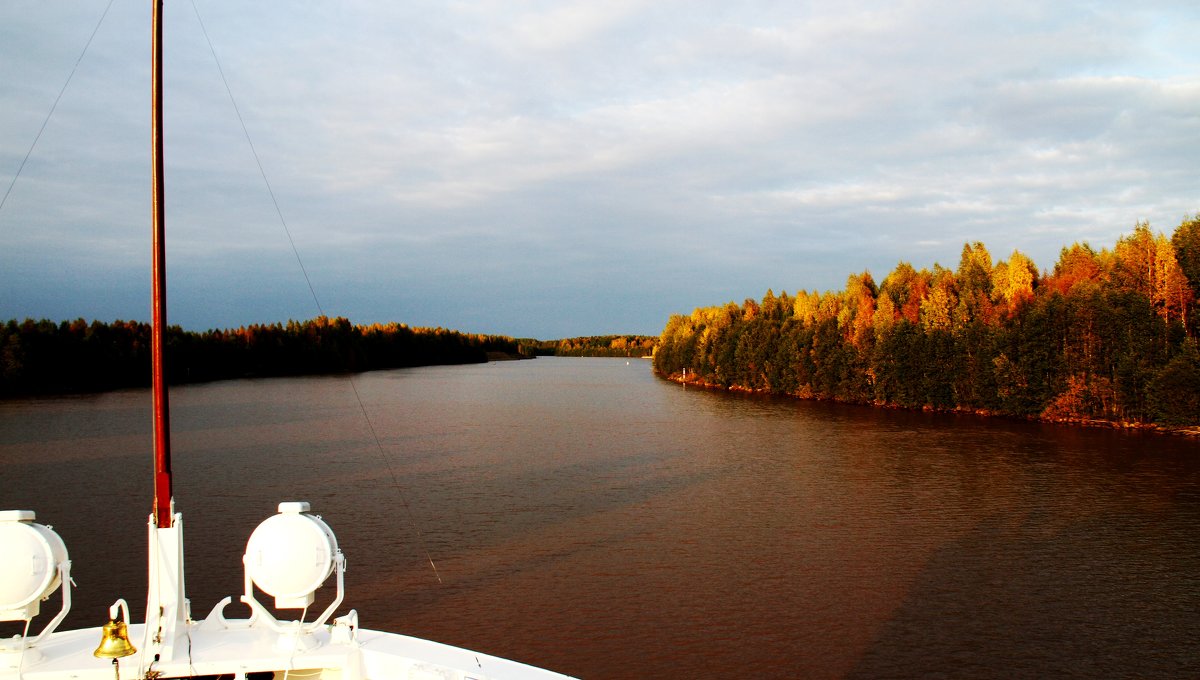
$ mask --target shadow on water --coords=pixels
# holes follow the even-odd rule
[[[590,678],[685,677],[998,677],[1197,676],[1197,577],[1200,572],[1200,460],[1193,441],[961,416],[895,411],[688,389],[652,377],[647,364],[610,360],[539,359],[531,362],[377,372],[354,377],[382,449],[376,446],[345,378],[234,381],[172,391],[177,502],[186,519],[189,594],[197,617],[242,586],[241,554],[251,530],[283,500],[308,500],[333,528],[349,560],[348,603],[359,610],[364,626],[398,631],[511,657]],[[0,404],[0,507],[32,508],[65,537],[79,589],[68,625],[98,625],[113,598],[124,595],[140,611],[149,492],[149,416],[142,392]]]
[[[902,604],[848,676],[852,678],[922,678],[945,677],[997,678],[1200,677],[1200,589],[1196,588],[1200,565],[1195,551],[1176,553],[1180,538],[1195,534],[1194,526],[1180,526],[1178,518],[1104,514],[1083,519],[1047,533],[1036,517],[1016,528],[1003,518],[985,521],[967,535],[948,543],[934,553]]]

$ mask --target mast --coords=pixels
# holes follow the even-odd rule
[[[188,614],[184,580],[183,523],[173,511],[168,400],[164,360],[166,320],[165,204],[163,146],[163,75],[162,22],[163,0],[153,0],[151,101],[152,105],[151,135],[152,139],[152,334],[151,345],[155,468],[154,473],[154,507],[148,523],[148,578],[146,624],[148,639],[142,653],[157,661],[170,662],[178,650],[185,650]]]
[[[162,0],[153,0],[152,55],[152,83],[151,87],[152,119],[151,129],[152,143],[152,334],[151,342],[154,440],[154,501],[153,514],[156,526],[163,528],[172,526],[172,487],[170,457],[169,410],[164,361],[166,318],[165,195],[164,188],[162,85]]]

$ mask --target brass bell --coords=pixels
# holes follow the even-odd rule
[[[134,655],[137,651],[128,638],[127,625],[124,621],[113,619],[104,625],[102,633],[102,640],[94,652],[94,657],[116,659]]]

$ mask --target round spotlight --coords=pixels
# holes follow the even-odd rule
[[[333,572],[338,549],[336,539],[332,531],[320,518],[307,513],[311,509],[307,502],[285,502],[278,505],[279,513],[263,521],[254,531],[248,541],[244,560],[247,571],[253,581],[260,589],[274,597],[276,608],[305,608],[314,601],[314,593]]]
[[[59,565],[67,562],[68,556],[64,542],[52,529],[34,522],[35,512],[26,510],[0,511],[0,616],[0,620],[14,621],[30,619],[39,613],[41,601],[50,595],[60,584]]]

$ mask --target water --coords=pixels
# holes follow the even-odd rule
[[[177,505],[185,517],[189,594],[196,618],[242,587],[240,555],[251,530],[283,500],[308,500],[334,529],[349,560],[347,600],[368,627],[432,638],[590,678],[684,677],[837,678],[1197,677],[1200,666],[1200,444],[1187,439],[739,396],[685,388],[653,378],[645,361],[540,358],[536,361],[376,372],[354,378],[383,449],[377,448],[345,378],[307,378],[215,383],[172,390]],[[113,598],[127,596],[140,619],[146,518],[150,508],[149,397],[143,391],[0,403],[0,508],[32,508],[66,539],[78,588],[68,625],[100,625]]]

